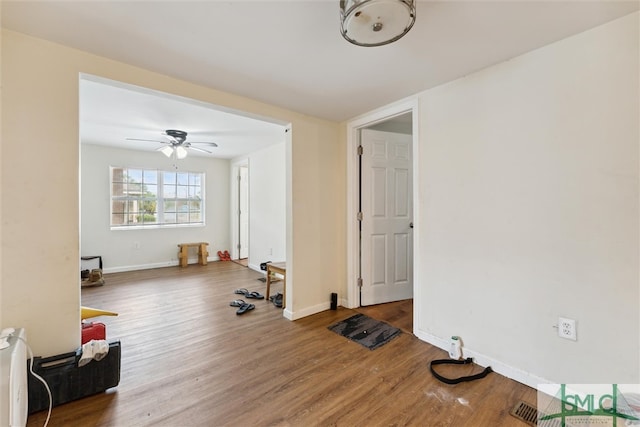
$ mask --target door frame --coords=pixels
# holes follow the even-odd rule
[[[238,215],[239,203],[239,185],[238,181],[239,171],[241,167],[246,167],[250,174],[249,163],[249,159],[245,158],[233,164],[231,168],[231,201],[230,205],[231,209],[230,215],[231,221],[231,251],[230,251],[232,259],[239,259],[240,254],[238,248],[239,241],[240,237],[238,232],[239,228],[239,219]],[[250,207],[248,213],[250,216]]]
[[[419,121],[419,106],[418,97],[402,100],[356,118],[347,123],[347,210],[347,255],[347,291],[346,308],[356,308],[360,306],[359,288],[357,281],[360,269],[359,244],[359,230],[357,216],[359,205],[359,166],[357,148],[360,143],[360,130],[408,112],[412,112],[412,156],[413,176],[412,180],[413,188],[412,194],[413,200],[413,255],[414,261],[419,254],[418,248],[420,224],[418,215],[419,173],[417,165],[418,161]],[[417,299],[418,291],[416,284],[420,282],[415,262],[413,262],[413,277],[414,301]],[[417,304],[414,302],[414,325],[417,324]]]
[[[238,253],[237,259],[248,259],[249,255],[250,237],[249,233],[250,225],[250,209],[249,202],[250,198],[249,173],[249,168],[248,163],[245,165],[240,165],[238,168],[238,200],[237,204],[238,210],[237,214],[238,224],[238,243],[236,246]],[[243,170],[247,171],[244,178],[247,182],[243,184],[241,179]],[[246,197],[246,205],[244,213],[242,210],[242,200]],[[245,219],[246,225],[246,231],[243,227],[243,218]],[[243,250],[246,250],[246,257],[243,258]],[[246,247],[242,247],[242,243],[246,240]],[[243,188],[245,189],[243,194]],[[238,245],[241,247],[238,249]]]

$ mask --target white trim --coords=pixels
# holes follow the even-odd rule
[[[123,266],[108,268],[104,268],[102,272],[106,274],[111,273],[127,272],[131,271],[151,269],[168,267],[179,266],[179,260],[172,260],[174,261],[169,261],[154,263],[135,265]],[[188,264],[198,264],[198,258],[188,258]],[[220,261],[219,257],[208,257],[206,261],[211,262]]]
[[[152,224],[148,225],[142,225],[120,226],[111,226],[110,231],[136,230],[160,229],[181,228],[199,227],[202,228],[206,227],[206,223],[204,221],[200,223],[184,223],[180,224],[174,223]]]
[[[238,222],[238,186],[239,188],[237,177],[239,173],[239,169],[244,166],[249,167],[249,158],[246,157],[231,164],[231,172],[230,182],[231,186],[230,191],[230,203],[231,249],[231,255],[232,259],[238,259],[239,257],[238,245],[239,241],[238,230],[239,227]]]
[[[179,265],[177,261],[167,261],[169,262],[164,262],[149,264],[134,265],[109,268],[104,268],[103,273],[107,274],[112,273],[116,273],[133,271],[168,267],[175,266]]]
[[[293,130],[292,123],[288,123],[285,135],[285,168],[286,174],[285,178],[286,192],[285,200],[286,208],[286,235],[285,239],[286,267],[286,287],[285,292],[286,296],[285,307],[291,308],[293,303],[293,297],[295,292],[294,283],[295,274],[294,265],[293,228],[293,190],[292,186],[293,168],[292,164],[293,160],[292,148]],[[283,311],[283,317],[294,321],[292,314],[288,308]]]
[[[532,374],[504,363],[498,360],[472,350],[463,347],[463,357],[467,358],[469,357],[473,358],[475,363],[483,367],[491,366],[492,370],[497,373],[526,385],[535,389],[541,384],[556,383],[546,379]],[[448,351],[449,345],[449,341],[417,329],[414,329],[414,335],[423,341],[428,343],[445,351]],[[443,356],[448,358],[448,354]]]
[[[255,264],[249,263],[248,266],[248,268],[257,272],[259,272],[266,276],[266,274],[262,269],[261,271],[260,266]]]
[[[326,303],[321,303],[314,306],[304,308],[304,309],[296,311],[291,311],[287,306],[283,313],[284,317],[290,320],[295,320],[299,319],[322,312],[330,309],[330,302],[324,302]]]
[[[419,186],[417,165],[418,153],[419,129],[418,122],[419,114],[418,110],[419,104],[417,97],[410,97],[371,112],[353,119],[347,123],[347,141],[346,146],[347,152],[346,156],[347,162],[347,215],[346,219],[347,241],[347,275],[346,279],[347,293],[347,302],[346,307],[351,308],[360,307],[359,294],[357,284],[357,279],[359,267],[358,252],[358,228],[355,220],[358,209],[358,182],[357,178],[358,164],[357,147],[359,143],[359,130],[410,111],[412,112],[413,139],[412,146],[412,159],[414,168],[413,179],[413,195],[414,205],[413,219],[418,218],[417,213]],[[416,285],[419,281],[414,262],[414,299],[415,295]],[[418,239],[414,238],[414,259],[419,253],[416,243]],[[414,225],[414,236],[418,235],[418,228]],[[416,310],[414,303],[414,320]]]
[[[331,302],[326,302],[295,312],[290,311],[288,308],[285,308],[283,316],[290,320],[296,320],[301,318],[319,313],[325,311],[330,310],[331,306]],[[338,301],[338,306],[346,307],[347,300],[341,297]]]

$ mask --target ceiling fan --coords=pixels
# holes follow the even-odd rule
[[[194,144],[203,145],[210,147],[217,147],[218,145],[213,142],[188,142],[187,137],[188,133],[186,131],[171,129],[169,129],[162,133],[167,137],[168,141],[132,138],[126,138],[127,140],[153,142],[164,144],[166,146],[156,149],[169,157],[175,154],[178,159],[184,159],[187,155],[187,149],[191,149],[210,154],[212,154],[212,152],[203,148],[195,146]]]

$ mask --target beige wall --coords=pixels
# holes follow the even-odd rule
[[[80,73],[86,73],[195,99],[292,123],[292,138],[286,150],[291,169],[287,176],[291,191],[288,203],[290,216],[287,249],[292,266],[287,282],[293,289],[288,307],[290,317],[298,317],[329,304],[329,293],[344,282],[344,157],[338,125],[231,94],[200,86],[3,29],[2,42],[2,237],[2,273],[0,277],[2,300],[2,325],[26,326],[34,352],[44,356],[68,351],[79,346],[79,205],[78,82]]]
[[[468,356],[532,385],[544,380],[572,383],[640,383],[639,200],[639,13],[634,14],[420,94],[419,188],[418,201],[420,211],[417,261],[416,308],[420,311],[415,329],[419,337],[444,346],[451,335],[461,335]],[[554,326],[560,316],[577,319],[577,342],[560,339]]]
[[[3,291],[2,270],[3,260],[2,262],[3,245],[0,243],[0,328],[6,327],[3,317],[2,303],[3,299]],[[4,221],[2,214],[2,197],[0,197],[0,242],[2,234]],[[2,104],[1,100],[3,95],[2,84],[0,84],[0,130],[2,129]],[[2,143],[3,137],[0,131],[0,165],[2,164]],[[2,82],[2,56],[0,53],[0,82]],[[0,22],[2,18],[2,2],[0,2]],[[2,45],[2,32],[0,29],[0,48]],[[0,188],[2,188],[2,175],[0,172]]]
[[[346,201],[344,132],[338,132],[338,128],[330,128],[309,122],[293,128],[293,204],[294,208],[293,229],[293,247],[292,256],[297,277],[301,277],[305,280],[310,279],[309,274],[313,275],[320,285],[305,287],[305,295],[298,293],[294,296],[294,305],[298,307],[302,298],[307,301],[315,301],[317,305],[304,304],[304,310],[301,314],[309,314],[330,308],[330,293],[345,288],[346,269],[345,254],[346,236],[345,231]],[[296,145],[301,138],[301,132],[306,135],[302,140],[311,137],[320,143],[304,147]],[[331,270],[337,265],[340,275],[338,279]],[[303,252],[295,248],[310,246],[317,246]],[[312,164],[314,171],[305,170]],[[322,223],[331,225],[326,228]]]

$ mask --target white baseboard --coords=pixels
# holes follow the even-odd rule
[[[284,317],[290,320],[296,320],[315,314],[328,310],[332,307],[330,302],[326,302],[309,307],[293,312],[285,308]],[[339,299],[339,306],[346,306],[346,299]]]
[[[249,263],[251,264],[248,264],[248,268],[249,268],[255,271],[262,273],[266,276],[266,272],[262,270],[261,270],[259,265],[253,264]]]
[[[514,367],[470,349],[463,347],[463,355],[465,358],[472,357],[475,363],[483,367],[491,366],[492,370],[506,377],[536,389],[539,384],[543,384],[554,383],[551,381]],[[449,341],[420,330],[414,328],[414,334],[420,339],[448,352],[449,345]]]
[[[308,307],[292,312],[285,308],[285,317],[291,320],[295,320],[299,319],[331,309],[330,308],[330,302],[322,303],[314,306]]]
[[[163,262],[146,264],[134,265],[123,266],[107,268],[102,269],[104,274],[113,273],[133,271],[175,266],[179,265],[179,260],[172,260]],[[259,265],[250,264],[247,266],[251,269],[266,275],[266,273],[260,269]],[[219,257],[214,256],[206,258],[208,262],[213,262],[220,261]],[[188,264],[198,264],[198,258],[188,258]]]
[[[103,268],[103,273],[107,274],[110,273],[126,272],[131,271],[159,268],[175,266],[179,265],[179,260],[172,260],[163,262],[146,264],[123,266],[107,268]],[[198,264],[198,258],[188,259],[188,264]],[[206,261],[211,262],[219,261],[219,257],[208,257]]]

